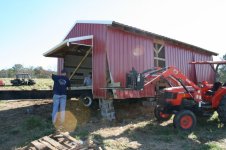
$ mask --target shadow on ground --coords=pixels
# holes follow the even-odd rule
[[[67,101],[67,109],[66,118],[64,126],[64,131],[69,131],[72,136],[78,139],[85,140],[91,140],[103,149],[197,149],[226,148],[226,130],[220,126],[219,120],[215,117],[210,120],[204,119],[198,119],[197,128],[191,133],[183,133],[173,128],[172,120],[162,123],[156,121],[153,116],[153,107],[149,106],[143,106],[142,103],[134,102],[114,103],[118,119],[116,121],[110,122],[103,119],[100,115],[100,111],[86,108],[78,101]],[[51,100],[43,101],[34,101],[34,103],[28,106],[21,103],[19,106],[19,102],[0,102],[0,149],[13,149],[17,147],[23,146],[34,140],[46,135],[48,135],[56,131],[56,126],[52,125],[51,120],[52,102]],[[6,109],[6,105],[18,105],[17,107]]]

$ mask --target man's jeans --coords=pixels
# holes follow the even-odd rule
[[[54,94],[53,99],[53,105],[52,118],[52,122],[55,123],[56,121],[58,110],[60,105],[60,115],[61,123],[65,122],[64,121],[65,115],[66,99],[66,95],[58,95]]]

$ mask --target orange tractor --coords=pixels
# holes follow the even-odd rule
[[[173,121],[174,127],[175,127],[181,130],[188,131],[192,130],[196,125],[196,116],[202,115],[207,116],[212,115],[214,111],[217,111],[219,118],[222,123],[226,124],[226,84],[222,84],[221,82],[216,82],[213,84],[209,84],[205,81],[197,85],[186,77],[184,74],[175,67],[167,67],[163,68],[155,68],[147,70],[139,74],[134,68],[127,75],[127,88],[135,90],[141,90],[148,85],[160,80],[160,78],[164,80],[171,86],[163,89],[160,93],[158,97],[157,102],[154,113],[157,120],[162,121],[166,121],[170,119],[173,114],[175,115]],[[219,61],[217,62],[193,62],[190,64],[209,64],[213,69],[216,74],[220,64],[226,64],[226,61]],[[214,67],[214,64],[218,66]]]

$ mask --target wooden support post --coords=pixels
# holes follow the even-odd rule
[[[91,52],[92,48],[92,46],[86,53],[85,55],[80,62],[73,72],[69,78],[70,81],[71,79],[79,68],[84,61],[87,57],[90,52]]]

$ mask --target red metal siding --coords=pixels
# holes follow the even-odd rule
[[[112,76],[114,82],[120,82],[122,87],[125,87],[126,81],[126,73],[130,71],[133,66],[137,71],[141,72],[145,70],[153,67],[153,43],[151,39],[140,36],[112,28],[108,28],[107,37],[107,55],[109,67],[110,72]],[[131,98],[135,98],[153,96],[154,94],[154,90],[153,86],[151,86],[148,91],[147,88],[142,91],[124,91],[116,90],[116,94],[118,99]]]
[[[168,66],[174,66],[178,68],[180,70],[191,80],[195,82],[195,74],[194,76],[195,71],[193,66],[188,63],[193,61],[193,52],[184,48],[173,45],[166,43],[165,46],[166,64]]]
[[[130,71],[134,67],[137,71],[141,72],[154,66],[153,51],[153,40],[151,37],[147,37],[117,29],[113,27],[108,27],[107,25],[93,24],[77,24],[69,33],[66,38],[70,38],[89,35],[94,35],[93,60],[92,66],[93,68],[93,92],[94,98],[106,98],[106,91],[100,88],[106,87],[106,66],[108,61],[109,70],[112,78],[115,83],[120,82],[122,87],[125,87],[126,81],[126,73]],[[196,67],[187,63],[192,62],[190,61],[212,60],[212,56],[208,55],[202,54],[193,50],[164,41],[165,45],[166,65],[169,66],[175,66],[179,69],[194,82],[199,81],[206,80],[210,82],[213,80],[213,75],[210,67],[200,67],[200,65]],[[153,85],[149,85],[151,86],[146,88],[142,91],[126,91],[114,90],[117,99],[134,98],[147,97],[154,96],[154,89]],[[63,59],[58,59],[58,71],[62,69],[63,63]],[[82,44],[90,44],[90,41],[83,41]]]
[[[105,49],[106,31],[106,25],[94,24],[76,24],[75,26],[69,33],[66,37],[65,39],[70,38],[76,37],[89,35],[93,35],[94,36],[93,47],[93,53],[92,51],[93,57],[92,68],[94,68],[92,73],[93,75],[93,94],[94,98],[105,98],[106,96],[106,91],[100,88],[106,87],[106,53]],[[88,41],[83,41],[82,44],[90,44],[90,41],[86,40]]]
[[[197,81],[197,82],[206,81],[210,82],[208,83],[213,83],[214,79],[214,73],[210,65],[206,65],[202,64],[203,65],[197,64],[195,66]],[[195,53],[194,56],[194,60],[197,61],[211,61],[213,60],[212,56],[207,55],[203,54]]]
[[[194,82],[200,82],[205,80],[212,83],[213,81],[213,72],[210,66],[208,65],[193,65],[189,64],[189,62],[196,61],[210,61],[212,60],[212,56],[203,54],[181,47],[166,43],[168,44],[165,45],[166,53],[166,65],[169,66],[175,66],[179,69],[190,79]]]

